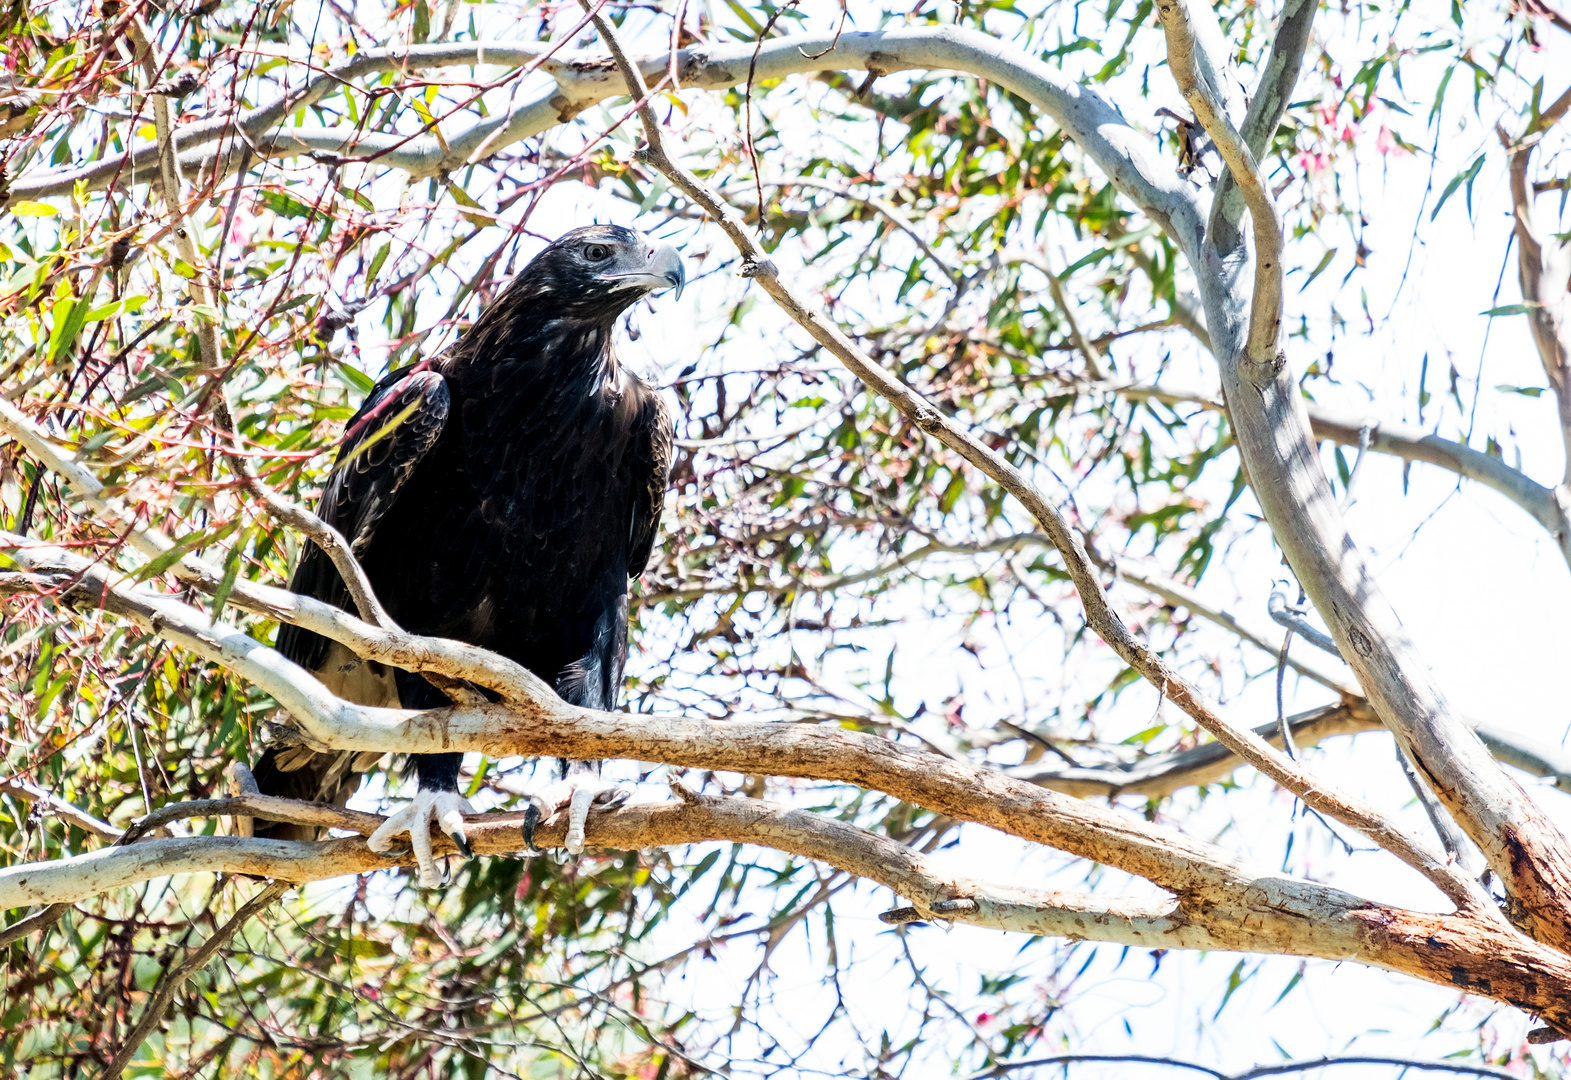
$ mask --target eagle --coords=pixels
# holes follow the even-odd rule
[[[607,711],[616,709],[628,645],[628,584],[645,570],[655,541],[671,464],[673,422],[660,394],[617,361],[615,327],[625,309],[652,292],[685,286],[684,263],[672,247],[626,227],[595,225],[569,231],[537,255],[445,353],[389,373],[376,384],[349,425],[316,512],[346,537],[389,616],[408,632],[462,640],[509,657],[550,683],[568,703]],[[359,659],[342,644],[284,624],[275,648],[344,699],[364,705],[426,709],[449,705],[448,697],[419,675]],[[467,852],[462,817],[470,809],[458,790],[461,753],[411,755],[417,794],[368,839],[373,850],[388,851],[407,832],[423,886],[440,884],[429,837],[433,821]],[[344,805],[378,755],[294,747],[266,750],[252,771],[261,793]],[[583,823],[591,804],[616,805],[627,791],[601,782],[598,763],[561,761],[559,781],[532,799],[524,836],[532,848],[533,823],[565,803],[571,807],[568,848],[582,851]],[[349,591],[324,551],[307,544],[290,579],[290,589],[352,611]],[[288,839],[315,838],[292,825],[257,822],[254,834]]]

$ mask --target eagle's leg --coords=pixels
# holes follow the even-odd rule
[[[419,779],[417,792],[411,803],[391,816],[368,837],[367,844],[372,851],[386,852],[395,846],[397,837],[407,832],[415,856],[422,886],[429,888],[445,884],[448,878],[444,862],[443,873],[438,873],[431,846],[431,829],[433,822],[446,834],[467,858],[473,856],[464,831],[464,815],[474,811],[457,790],[458,769],[462,754],[417,755],[414,760]]]
[[[565,761],[561,762],[562,778],[543,791],[530,796],[522,832],[528,850],[535,851],[534,832],[539,823],[565,805],[570,809],[564,847],[571,854],[579,854],[584,850],[587,816],[592,805],[608,810],[622,805],[630,798],[633,788],[625,783],[605,781],[600,774],[600,762]]]

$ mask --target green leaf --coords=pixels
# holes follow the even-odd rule
[[[1522,302],[1489,309],[1479,314],[1488,317],[1498,317],[1528,313],[1544,305],[1534,302]]]
[[[763,25],[756,20],[746,8],[735,0],[725,0],[727,6],[752,32],[755,37],[763,35]]]
[[[335,366],[335,372],[347,385],[363,394],[369,394],[375,387],[375,381],[359,370],[347,364],[340,363]]]
[[[87,304],[67,298],[58,298],[52,308],[53,326],[50,339],[48,355],[51,361],[56,359],[70,347],[86,320]]]
[[[355,446],[349,454],[335,461],[332,472],[336,473],[349,465],[383,439],[394,433],[405,420],[421,407],[423,400],[416,400],[389,418],[369,436]]]
[[[349,199],[364,210],[371,211],[375,210],[374,203],[364,194],[358,191],[350,190],[341,186],[338,189],[340,194]]]
[[[375,280],[391,249],[391,242],[384,242],[380,248],[374,254],[366,276],[367,283],[375,281]]]
[[[1480,153],[1467,168],[1461,171],[1448,182],[1434,208],[1429,219],[1433,221],[1449,197],[1464,183],[1468,184],[1470,194],[1472,181],[1477,175],[1483,163],[1485,155]]]
[[[237,518],[227,524],[216,529],[199,530],[185,537],[138,569],[133,578],[137,581],[146,581],[164,572],[190,551],[205,547],[220,540],[237,529],[241,523],[241,519]]]
[[[244,552],[253,530],[248,528],[237,537],[225,561],[225,574],[213,596],[212,607],[212,618],[216,620],[220,618],[225,604],[237,579]]]
[[[1229,977],[1226,990],[1221,1003],[1213,1017],[1213,1023],[1218,1020],[1235,992],[1256,973],[1260,970],[1258,965],[1246,974],[1244,970],[1247,960],[1240,960],[1231,973]]]
[[[1509,384],[1497,384],[1494,389],[1501,392],[1510,393],[1536,398],[1546,392],[1546,388],[1533,386],[1516,386]]]
[[[277,215],[292,218],[306,218],[312,214],[312,208],[307,204],[285,193],[265,191],[261,193],[261,201]]]
[[[60,212],[51,205],[43,203],[23,200],[10,205],[9,209],[15,216],[34,217],[55,216]]]
[[[1329,265],[1337,253],[1338,248],[1332,248],[1326,251],[1299,291],[1304,291]]]
[[[952,473],[950,481],[940,498],[939,503],[940,512],[947,514],[951,512],[966,488],[964,477],[962,473],[957,471]]]
[[[1295,973],[1278,996],[1273,1003],[1272,1008],[1281,1003],[1284,998],[1297,986],[1303,977],[1305,969],[1305,966],[1300,966],[1299,970]]]

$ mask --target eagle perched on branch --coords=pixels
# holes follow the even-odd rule
[[[604,710],[616,709],[627,650],[629,580],[645,569],[655,540],[671,459],[673,423],[657,392],[618,363],[612,344],[617,317],[650,292],[684,287],[685,271],[676,250],[627,228],[599,225],[572,230],[540,253],[448,351],[435,360],[391,372],[376,385],[351,423],[316,512],[347,537],[389,615],[409,632],[462,640],[510,657],[550,683],[568,703]],[[277,649],[346,700],[368,705],[425,709],[448,705],[448,698],[419,675],[358,659],[346,647],[287,624],[278,634]],[[461,815],[469,809],[457,790],[461,753],[413,755],[419,792],[369,839],[373,850],[387,850],[407,831],[425,886],[439,884],[428,831],[434,820],[465,849]],[[253,772],[262,793],[343,804],[377,756],[292,747],[265,752]],[[540,814],[571,804],[569,850],[582,850],[584,818],[592,801],[612,805],[627,794],[600,781],[598,763],[562,763],[562,781],[535,801]],[[310,545],[293,573],[290,588],[352,611],[348,589],[322,550]],[[257,834],[297,839],[298,827],[258,823]]]

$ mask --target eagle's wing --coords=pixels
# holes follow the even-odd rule
[[[629,577],[638,577],[648,565],[658,530],[672,463],[674,430],[673,420],[660,394],[654,388],[644,386],[645,397],[635,424],[633,447],[634,457],[633,467],[634,495],[630,526],[628,572]]]
[[[438,440],[449,414],[450,398],[446,380],[437,371],[392,372],[378,383],[348,426],[350,437],[339,451],[333,472],[318,503],[317,514],[345,536],[357,556],[363,554],[376,528],[415,469]],[[313,544],[307,545],[291,578],[290,589],[352,611],[349,592],[328,556]],[[329,653],[328,639],[286,624],[280,628],[276,648],[287,658],[313,671],[321,668]]]

